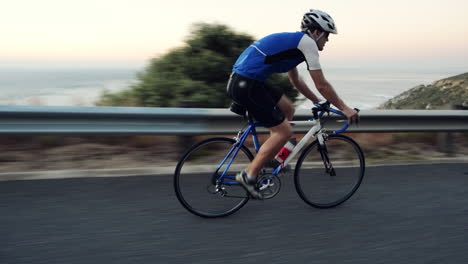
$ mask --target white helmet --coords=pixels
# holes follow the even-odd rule
[[[316,29],[320,30],[324,32],[328,32],[333,34],[337,34],[337,30],[334,21],[331,16],[324,12],[319,10],[315,10],[311,9],[309,12],[305,13],[302,20],[301,27],[302,31],[305,32],[309,30],[312,31]]]

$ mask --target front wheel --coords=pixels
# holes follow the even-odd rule
[[[330,208],[339,205],[347,200],[354,194],[361,184],[364,175],[365,167],[364,155],[356,142],[350,138],[342,135],[325,135],[325,140],[322,147],[317,140],[309,145],[303,152],[299,158],[295,170],[295,184],[296,190],[300,197],[309,205],[319,208]]]
[[[220,217],[229,215],[238,210],[247,203],[249,197],[245,190],[235,181],[235,174],[240,171],[246,168],[253,158],[251,153],[244,145],[239,149],[235,140],[227,138],[211,138],[197,144],[187,151],[177,165],[174,176],[174,186],[177,197],[180,202],[187,210],[196,215],[203,217]],[[239,150],[232,164],[226,173],[225,170],[231,159],[235,154],[237,149]]]

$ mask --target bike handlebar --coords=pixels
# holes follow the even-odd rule
[[[316,105],[312,108],[312,114],[313,112],[314,119],[318,120],[319,119],[326,113],[327,113],[331,112],[343,117],[347,118],[345,114],[339,110],[337,109],[331,108],[331,103],[327,101],[323,103],[314,104]],[[345,131],[349,128],[349,124],[347,121],[346,123],[341,129],[334,131],[335,134],[339,134],[344,132]],[[360,110],[356,108],[354,108],[358,113]]]

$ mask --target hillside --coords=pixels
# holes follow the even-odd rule
[[[385,109],[448,109],[452,105],[461,105],[468,108],[468,72],[459,75],[436,81],[429,85],[419,85],[389,100],[378,108]]]

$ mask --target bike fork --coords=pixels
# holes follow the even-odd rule
[[[320,134],[317,136],[318,140],[318,152],[320,153],[325,169],[325,173],[330,174],[330,176],[336,176],[336,174],[333,166],[331,162],[330,161],[328,154],[328,151],[325,143],[327,135],[321,134]]]

